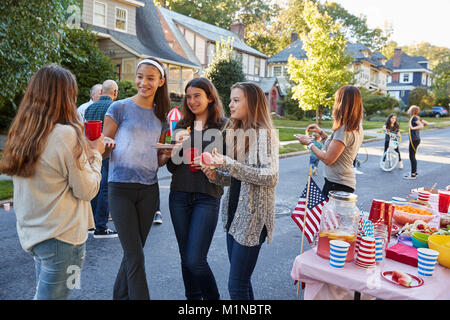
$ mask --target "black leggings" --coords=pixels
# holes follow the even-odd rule
[[[410,140],[409,147],[409,156],[411,164],[411,175],[416,175],[417,173],[417,164],[416,155],[417,149],[420,143],[420,139],[418,140]]]
[[[325,183],[322,191],[325,197],[328,198],[329,192],[332,191],[342,191],[352,193],[356,192],[355,191],[354,189],[345,185],[340,184],[332,182],[331,182],[325,178]]]
[[[115,281],[113,295],[113,300],[148,300],[150,297],[146,278],[145,267],[145,258],[143,249],[153,221],[159,197],[159,191],[158,184],[149,185],[145,185],[133,183],[114,183],[110,182],[108,186],[109,193],[108,196],[110,212],[120,240],[123,250],[123,258]]]

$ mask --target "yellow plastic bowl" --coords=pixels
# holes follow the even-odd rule
[[[450,236],[448,235],[433,235],[428,238],[428,240],[429,248],[437,251],[440,253],[438,257],[438,262],[443,266],[447,268],[450,268]]]

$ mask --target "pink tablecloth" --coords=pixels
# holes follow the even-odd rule
[[[349,290],[360,292],[363,296],[368,295],[385,300],[446,300],[450,299],[450,269],[437,265],[432,277],[427,277],[419,276],[424,279],[424,283],[421,287],[413,288],[405,288],[394,284],[387,281],[381,276],[381,272],[397,270],[409,273],[418,276],[417,268],[388,259],[385,259],[384,264],[379,268],[371,270],[361,268],[352,263],[346,263],[343,269],[337,269],[330,267],[329,260],[320,257],[316,254],[315,248],[296,257],[291,273],[291,277],[295,280],[303,281],[306,285],[304,295],[304,300],[325,299],[344,299],[353,296],[350,294],[343,294]]]

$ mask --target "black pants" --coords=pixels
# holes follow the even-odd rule
[[[332,191],[342,191],[352,193],[354,193],[355,190],[352,188],[345,185],[340,184],[332,182],[331,182],[325,178],[325,183],[322,191],[325,197],[328,198],[329,192]]]
[[[411,175],[413,175],[413,176],[417,174],[417,164],[416,155],[417,149],[420,143],[420,139],[418,140],[410,140],[409,147],[409,156],[411,164]]]
[[[389,146],[390,138],[388,135],[386,135],[385,140],[384,152],[386,152]],[[394,150],[398,153],[399,159],[400,162],[401,160],[401,156],[399,151],[399,147],[398,147]]]
[[[145,260],[143,248],[152,225],[159,197],[159,191],[158,184],[146,185],[131,183],[109,183],[109,207],[123,250],[123,258],[114,285],[113,300],[148,300],[150,297],[146,278],[145,267]]]

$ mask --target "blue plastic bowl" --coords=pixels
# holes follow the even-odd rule
[[[414,247],[419,248],[428,248],[428,242],[423,241],[415,237],[413,233],[413,235],[411,239]]]

